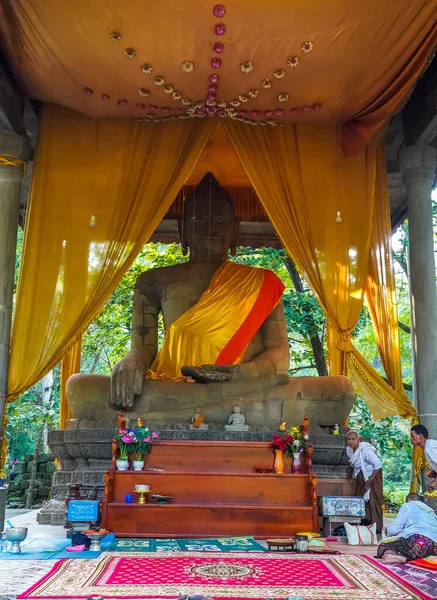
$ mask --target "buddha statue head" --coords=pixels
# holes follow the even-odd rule
[[[183,251],[186,255],[189,248],[191,261],[195,258],[199,260],[207,260],[214,262],[225,260],[229,249],[235,255],[239,223],[235,213],[235,204],[233,199],[219,184],[212,173],[207,173],[200,182],[186,198],[184,202],[182,222],[180,224]]]

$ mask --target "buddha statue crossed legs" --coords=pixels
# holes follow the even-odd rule
[[[67,381],[67,399],[74,418],[80,421],[113,422],[119,409],[127,410],[131,418],[143,417],[150,422],[189,423],[194,411],[201,411],[207,422],[226,423],[237,399],[249,425],[262,425],[276,429],[282,421],[299,422],[307,412],[312,424],[329,425],[347,418],[354,396],[352,384],[346,377],[298,377],[290,379],[287,373],[289,365],[289,350],[282,295],[283,285],[272,271],[235,264],[228,260],[228,249],[235,250],[238,232],[233,199],[218,184],[212,174],[207,174],[199,185],[185,200],[182,223],[182,243],[190,258],[187,263],[149,270],[139,276],[135,285],[132,320],[131,351],[115,366],[111,377],[92,374],[75,374]],[[166,331],[164,344],[158,353],[158,312],[163,314]],[[186,383],[184,375],[188,376],[197,383]]]

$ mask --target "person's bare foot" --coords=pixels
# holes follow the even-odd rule
[[[406,557],[394,554],[388,554],[384,557],[383,561],[389,564],[399,564],[406,563]]]

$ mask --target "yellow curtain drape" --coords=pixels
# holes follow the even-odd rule
[[[60,399],[60,429],[65,429],[67,420],[71,419],[72,415],[66,397],[66,383],[69,377],[72,375],[80,372],[82,343],[82,336],[64,353],[61,364]]]
[[[139,122],[133,119],[109,119],[97,121],[76,112],[53,105],[46,105],[43,110],[37,154],[34,168],[12,333],[8,385],[8,401],[13,400],[41,378],[60,361],[68,346],[76,343],[90,322],[110,295],[142,247],[159,223],[196,163],[215,124],[212,120],[191,120],[154,123]]]
[[[351,335],[359,318],[366,286],[370,249],[374,243],[386,243],[386,230],[381,241],[372,227],[387,203],[387,196],[381,192],[386,184],[382,150],[373,145],[352,157],[345,157],[338,149],[336,128],[332,126],[293,126],[281,128],[257,128],[238,123],[224,122],[227,133],[255,189],[283,243],[313,290],[329,321],[329,352],[332,374],[346,374],[346,365],[375,419],[397,414],[415,418],[415,408],[400,390],[391,388],[360,354],[351,342]],[[400,362],[399,353],[393,352],[385,357],[388,363]],[[400,365],[390,365],[390,373],[400,372]],[[393,302],[390,310],[396,311]],[[395,294],[391,286],[390,294]]]

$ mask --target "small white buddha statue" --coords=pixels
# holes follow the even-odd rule
[[[240,404],[235,404],[233,407],[233,413],[229,416],[228,424],[224,426],[225,430],[230,431],[249,431],[249,426],[245,424],[245,417],[241,412],[241,408]]]
[[[205,423],[204,422],[204,416],[201,412],[199,407],[196,407],[195,412],[191,418],[191,422],[189,426],[189,429],[194,430],[207,430],[209,429],[209,425]]]

